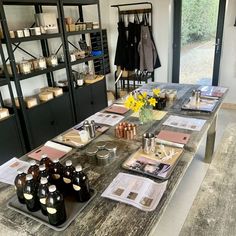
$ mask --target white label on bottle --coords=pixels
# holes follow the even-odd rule
[[[74,185],[73,183],[73,187],[75,191],[80,191],[81,187],[77,185]]]
[[[58,174],[53,174],[53,179],[59,179],[60,177],[60,175]]]
[[[46,204],[46,198],[40,198],[40,203],[44,205]]]
[[[24,194],[24,198],[28,200],[31,200],[33,197],[33,195],[25,193]]]
[[[47,212],[50,214],[54,214],[58,211],[54,208],[47,207]]]
[[[63,178],[64,182],[67,184],[71,183],[71,180],[68,178]]]

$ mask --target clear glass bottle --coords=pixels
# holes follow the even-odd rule
[[[24,188],[26,181],[26,174],[22,171],[24,170],[20,169],[16,171],[18,172],[18,174],[15,179],[14,182],[16,190],[16,192],[19,202],[23,204],[25,203],[25,199],[23,193]]]
[[[81,165],[77,165],[76,168],[76,172],[73,178],[73,189],[74,189],[77,201],[82,202],[84,202],[90,199],[91,195],[90,196],[90,191],[88,179],[87,175],[82,171],[82,167]]]
[[[37,194],[38,185],[36,181],[34,180],[32,175],[31,174],[27,174],[26,177],[26,184],[25,184],[23,192],[25,200],[26,205],[28,210],[34,212],[39,210],[40,209],[40,205],[39,200]]]
[[[49,192],[46,200],[46,204],[49,222],[52,225],[57,226],[65,222],[66,220],[66,213],[64,199],[62,194],[58,191],[57,190],[55,185],[51,185],[50,187],[49,185]]]
[[[40,184],[39,185],[37,194],[41,207],[41,212],[45,215],[47,215],[46,200],[46,199],[48,195],[49,190],[48,189],[49,186],[48,179],[44,177],[43,176],[40,180]]]

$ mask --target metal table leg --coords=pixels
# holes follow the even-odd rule
[[[204,162],[209,163],[211,163],[214,151],[215,138],[216,132],[216,126],[217,114],[216,114],[213,120],[211,125],[208,130],[207,135],[206,145],[205,150],[205,155]]]

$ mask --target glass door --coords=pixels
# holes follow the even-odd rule
[[[219,68],[220,64],[221,45],[224,20],[225,4],[225,0],[175,0],[174,3],[175,7],[174,16],[174,33],[173,78],[173,82],[185,83],[186,84],[217,85],[218,83]]]

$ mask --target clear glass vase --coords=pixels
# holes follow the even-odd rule
[[[149,106],[145,106],[141,108],[139,112],[139,119],[141,124],[143,124],[149,122],[153,120],[153,108]]]

